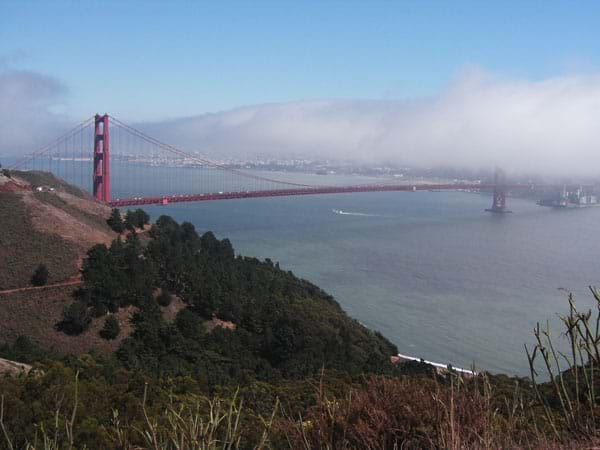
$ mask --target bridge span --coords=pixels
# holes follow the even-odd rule
[[[70,183],[83,187],[87,187],[96,200],[114,207],[123,207],[139,205],[166,205],[171,203],[329,194],[395,191],[399,192],[463,190],[492,192],[492,204],[488,211],[499,213],[507,212],[506,199],[508,190],[537,188],[541,185],[508,184],[502,171],[497,170],[493,182],[462,182],[443,184],[417,184],[389,182],[349,185],[310,185],[232,167],[222,162],[214,162],[195,152],[186,151],[161,141],[108,115],[104,114],[91,117],[57,139],[13,164],[8,168],[48,171]],[[111,191],[120,193],[119,198],[113,199]]]
[[[240,199],[277,197],[307,195],[379,192],[391,192],[442,191],[468,191],[493,190],[498,188],[496,184],[462,183],[453,184],[395,184],[340,186],[318,186],[295,189],[282,189],[251,191],[184,194],[165,196],[154,196],[111,200],[107,203],[113,207],[121,207],[141,205],[164,205],[172,203]],[[501,187],[504,189],[525,188],[530,189],[531,185],[512,185]]]

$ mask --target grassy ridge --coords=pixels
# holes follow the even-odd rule
[[[30,285],[30,278],[36,266],[40,263],[44,263],[48,266],[50,274],[49,283],[59,282],[72,276],[77,273],[76,263],[78,255],[74,245],[57,236],[39,232],[34,229],[30,216],[20,196],[14,193],[1,193],[0,198],[0,231],[0,290],[23,287]]]
[[[34,197],[44,203],[49,204],[67,213],[79,221],[88,225],[96,229],[104,231],[108,233],[112,233],[112,231],[104,218],[97,215],[86,212],[70,204],[57,195],[51,192],[34,192]]]

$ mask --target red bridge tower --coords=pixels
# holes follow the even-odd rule
[[[109,116],[106,114],[102,116],[96,114],[95,119],[93,174],[93,197],[100,201],[106,202],[110,202],[110,169],[109,136]]]

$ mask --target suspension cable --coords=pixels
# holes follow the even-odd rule
[[[311,185],[283,181],[267,177],[252,174],[233,168],[229,168],[206,159],[200,157],[163,142],[144,133],[137,129],[126,124],[111,116],[109,116],[114,123],[147,142],[160,147],[167,151],[178,155],[227,172],[234,173],[241,176],[257,180],[299,187],[310,187]]]
[[[41,147],[29,155],[20,159],[8,167],[10,169],[15,169],[19,168],[38,157],[43,155],[50,150],[68,139],[73,136],[79,131],[84,128],[91,123],[94,119],[94,117],[90,117],[62,135],[53,141]]]

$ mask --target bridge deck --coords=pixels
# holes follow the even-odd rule
[[[113,200],[108,203],[111,207],[119,207],[141,205],[166,204],[172,203],[237,199],[274,197],[307,195],[352,193],[365,192],[377,192],[400,191],[410,192],[421,191],[454,190],[476,190],[493,189],[499,186],[492,184],[480,184],[476,183],[466,184],[452,183],[454,184],[423,184],[381,185],[335,186],[310,187],[295,189],[287,189],[212,193],[175,195],[146,197],[139,197]],[[503,185],[502,188],[530,188],[530,185]]]

